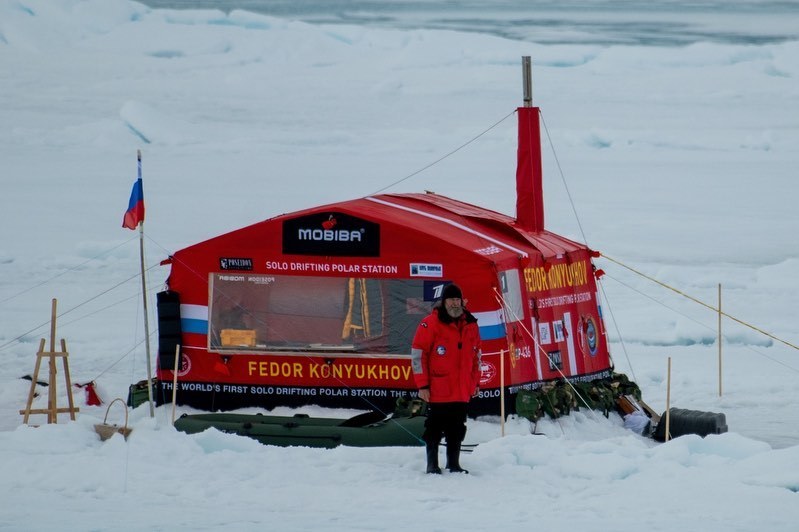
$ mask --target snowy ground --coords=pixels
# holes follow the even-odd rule
[[[799,299],[796,197],[799,160],[799,41],[746,44],[699,42],[681,47],[533,43],[474,33],[309,24],[243,12],[153,10],[125,0],[0,0],[0,357],[0,530],[245,530],[258,529],[303,530],[467,530],[577,527],[589,530],[793,530],[799,516],[799,378],[799,357],[797,332],[794,308]],[[132,436],[101,443],[93,429],[107,410],[82,404],[77,422],[31,428],[20,423],[30,383],[19,378],[32,372],[39,338],[47,337],[51,298],[59,299],[59,337],[67,340],[73,382],[96,381],[106,404],[146,376],[136,234],[119,227],[136,171],[136,149],[143,150],[148,281],[152,297],[169,272],[157,263],[176,249],[277,214],[390,189],[397,192],[430,190],[513,215],[516,123],[512,111],[521,101],[520,56],[533,56],[534,98],[543,111],[546,227],[576,240],[715,307],[720,283],[724,311],[777,337],[777,341],[731,320],[723,320],[723,395],[719,398],[717,314],[603,258],[596,263],[607,272],[603,286],[615,365],[638,382],[648,403],[661,412],[665,408],[668,358],[672,359],[671,406],[726,413],[730,433],[706,438],[684,437],[659,446],[622,428],[620,419],[584,412],[538,425],[535,437],[528,422],[511,418],[501,438],[499,419],[471,420],[467,441],[481,445],[463,460],[470,476],[425,477],[421,449],[281,449],[218,432],[187,436],[171,429],[171,407],[161,408],[151,420],[145,406],[131,412]],[[416,176],[411,175],[498,123],[480,138]]]

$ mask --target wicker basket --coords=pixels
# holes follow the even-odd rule
[[[100,437],[101,441],[104,441],[110,438],[117,433],[122,434],[126,440],[128,436],[131,433],[132,429],[128,427],[128,410],[127,406],[122,398],[115,398],[109,405],[106,411],[103,423],[94,425],[95,430]],[[118,401],[121,403],[125,409],[125,421],[124,426],[112,425],[107,424],[108,414],[112,405]]]

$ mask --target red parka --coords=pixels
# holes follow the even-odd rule
[[[468,402],[478,389],[480,372],[481,342],[476,318],[467,311],[457,320],[450,319],[443,307],[433,308],[432,313],[421,321],[414,336],[411,352],[413,374],[417,388],[430,387],[430,403],[457,402]]]

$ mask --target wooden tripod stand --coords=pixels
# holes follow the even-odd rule
[[[25,409],[18,411],[24,416],[23,423],[28,424],[30,414],[47,414],[47,424],[57,423],[57,414],[69,412],[71,420],[75,420],[75,413],[80,410],[74,406],[71,381],[68,362],[68,354],[65,339],[61,339],[61,351],[55,351],[56,325],[56,316],[57,300],[53,298],[52,302],[50,336],[50,351],[44,351],[45,339],[40,340],[39,347],[30,389]],[[48,407],[43,409],[31,409],[35,394],[35,390],[42,361],[44,357],[48,358],[49,368],[48,395]],[[56,360],[59,356],[62,359],[69,407],[65,408],[57,408]]]

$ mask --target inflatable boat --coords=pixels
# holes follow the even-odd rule
[[[424,446],[422,435],[426,418],[423,414],[424,406],[414,401],[410,408],[398,408],[393,414],[387,415],[381,412],[371,411],[346,419],[311,417],[305,413],[292,416],[276,416],[260,414],[219,413],[185,414],[177,419],[174,426],[177,430],[190,434],[199,433],[211,428],[224,432],[253,438],[263,444],[279,446],[300,446],[326,448],[333,448],[341,445],[359,447],[390,446]]]

